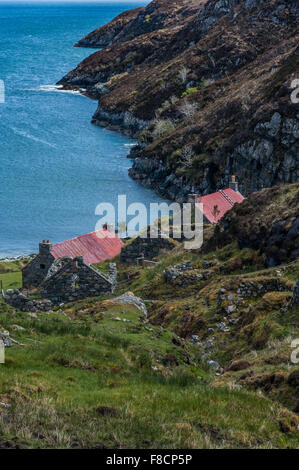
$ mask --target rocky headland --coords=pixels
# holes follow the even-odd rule
[[[294,80],[299,77],[298,25],[299,7],[296,0],[209,0],[177,1],[155,0],[147,6],[123,13],[107,25],[93,32],[77,43],[77,46],[103,48],[86,59],[58,83],[71,88],[85,87],[89,96],[99,101],[98,109],[92,119],[93,123],[137,136],[140,144],[131,153],[134,162],[129,174],[136,180],[167,198],[183,201],[190,192],[206,194],[228,185],[230,175],[235,174],[239,178],[241,192],[245,195],[261,189],[283,183],[293,183],[299,179],[298,141],[299,131],[299,109]]]

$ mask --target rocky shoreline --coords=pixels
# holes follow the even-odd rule
[[[137,139],[139,135],[142,130],[147,128],[150,122],[139,119],[132,114],[128,111],[120,113],[113,113],[105,110],[99,105],[97,110],[92,119],[92,124],[107,128],[110,130],[117,131],[127,136]]]
[[[25,255],[24,253],[24,255],[20,255],[15,257],[8,257],[0,258],[0,263],[5,262],[15,262],[25,260],[30,260],[35,258],[36,254]]]
[[[230,175],[235,174],[239,180],[241,192],[246,196],[267,187],[296,182],[299,178],[298,144],[299,134],[299,104],[291,100],[293,84],[299,69],[299,53],[296,26],[299,16],[298,4],[294,1],[205,0],[199,3],[177,0],[176,6],[163,0],[158,0],[143,8],[123,13],[106,25],[91,33],[75,45],[81,47],[103,47],[82,62],[58,83],[67,89],[84,88],[88,97],[99,101],[99,106],[92,119],[93,124],[123,133],[140,140],[129,156],[134,160],[129,173],[132,178],[165,198],[183,202],[189,193],[207,194],[228,186]],[[256,28],[249,31],[247,26],[253,22]],[[223,37],[222,41],[215,41],[216,37]]]
[[[141,184],[146,188],[154,190],[158,195],[166,199],[175,201],[181,203],[186,202],[189,194],[193,194],[201,191],[201,188],[192,186],[182,178],[178,177],[173,173],[161,162],[155,160],[138,158],[134,157],[133,166],[129,170],[130,177]],[[133,154],[129,154],[128,158],[132,158],[136,149],[132,149]]]

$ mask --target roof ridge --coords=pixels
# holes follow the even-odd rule
[[[225,192],[225,190],[220,190],[219,193],[231,204],[232,208],[235,204],[232,200]]]
[[[79,235],[75,237],[55,243],[51,246],[54,248],[57,245],[67,242],[69,242],[80,239],[81,238],[90,235],[95,234],[99,232],[105,232],[105,230],[103,229],[99,229],[99,230],[87,233],[88,234]]]

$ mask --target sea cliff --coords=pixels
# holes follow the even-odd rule
[[[261,0],[226,0],[178,1],[155,0],[146,7],[126,12],[78,42],[79,47],[104,47],[86,59],[59,82],[66,87],[85,87],[89,96],[100,101],[92,123],[120,130],[139,138],[140,145],[132,151],[133,165],[129,175],[142,184],[155,190],[165,197],[183,201],[190,192],[206,194],[228,185],[230,175],[235,173],[240,182],[240,190],[245,194],[282,183],[293,183],[299,179],[298,147],[299,125],[298,117],[299,105],[291,97],[299,74],[298,29],[299,8],[297,1]]]

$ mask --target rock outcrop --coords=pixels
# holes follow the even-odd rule
[[[124,13],[111,22],[80,41],[78,45],[105,48],[89,56],[59,82],[67,88],[85,87],[88,95],[99,100],[99,106],[93,118],[93,123],[122,130],[139,138],[140,144],[130,155],[135,160],[129,175],[142,184],[155,190],[165,197],[183,201],[190,192],[206,194],[228,186],[230,174],[236,174],[240,183],[240,191],[245,195],[263,188],[283,183],[294,183],[299,177],[298,139],[299,133],[299,101],[296,89],[299,67],[298,30],[299,7],[297,0],[192,0],[155,0],[146,7]]]

